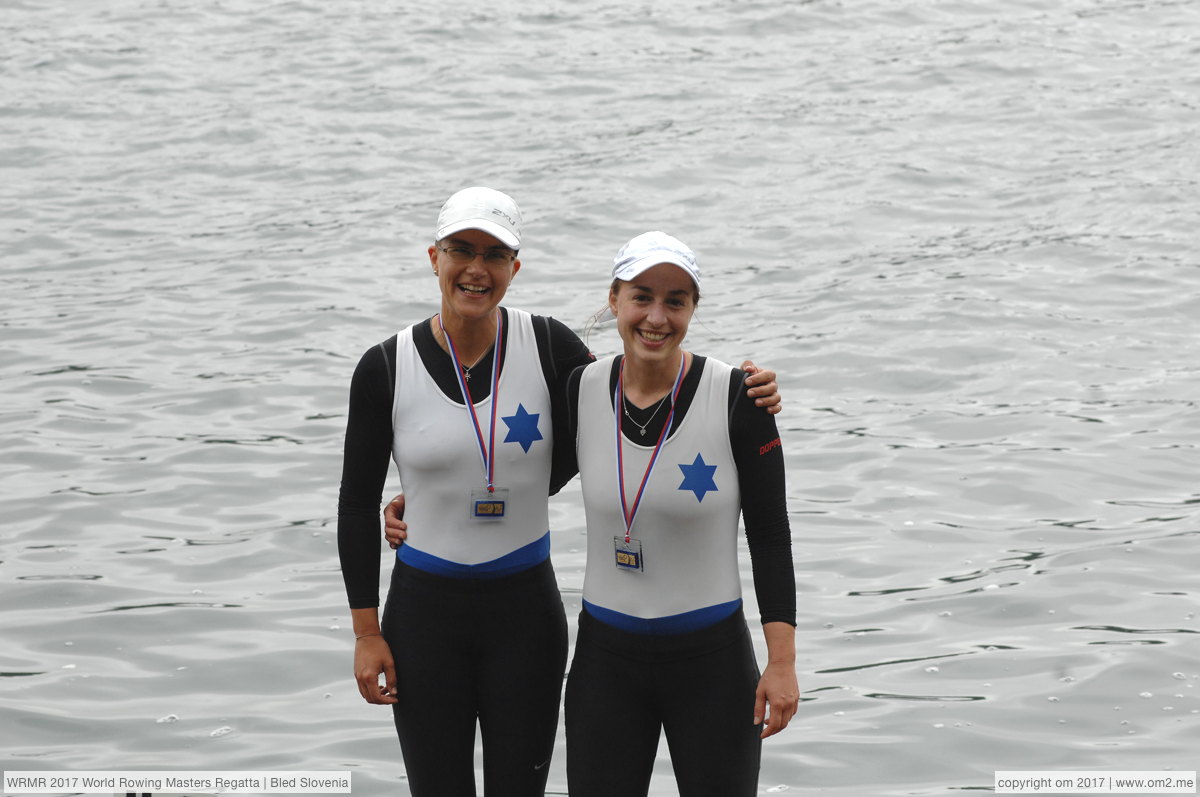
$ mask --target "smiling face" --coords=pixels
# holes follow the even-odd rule
[[[678,354],[696,306],[696,286],[690,276],[682,269],[674,264],[662,263],[649,268],[628,282],[618,281],[610,291],[609,304],[615,316],[627,359],[649,365],[674,366],[678,363]]]
[[[506,293],[507,287],[521,266],[519,258],[509,262],[506,257],[501,264],[489,264],[483,256],[490,252],[515,253],[494,236],[479,230],[470,229],[453,233],[429,248],[428,252],[433,269],[438,278],[442,296],[442,316],[449,321],[469,322],[490,317]],[[459,263],[447,249],[472,251],[479,255],[467,263]]]

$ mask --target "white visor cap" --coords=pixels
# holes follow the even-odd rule
[[[518,206],[510,196],[494,189],[476,186],[460,190],[446,200],[438,216],[435,240],[439,241],[454,233],[469,229],[477,229],[493,236],[512,249],[519,250],[521,239],[522,217]]]
[[[615,280],[630,281],[646,270],[658,264],[668,263],[680,266],[692,279],[699,290],[700,274],[695,254],[686,244],[674,237],[661,231],[651,231],[639,235],[631,239],[619,250],[614,259],[612,275]]]

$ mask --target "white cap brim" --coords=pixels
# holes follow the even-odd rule
[[[507,227],[487,219],[478,218],[461,220],[455,222],[437,230],[436,236],[439,241],[455,233],[470,229],[479,230],[493,236],[512,249],[519,250],[521,241]]]
[[[653,250],[631,262],[622,264],[620,268],[614,269],[613,278],[625,281],[631,281],[643,272],[660,264],[672,264],[678,266],[688,274],[699,287],[699,276],[693,266],[670,250]]]

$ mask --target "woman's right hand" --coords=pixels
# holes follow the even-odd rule
[[[391,549],[396,549],[402,545],[407,536],[407,525],[403,520],[405,501],[403,493],[396,495],[384,508],[383,513],[385,524],[385,536]]]
[[[393,704],[397,702],[397,687],[394,661],[389,646],[381,634],[372,634],[356,639],[354,659],[354,671],[360,694],[369,704]],[[384,677],[384,685],[379,682],[381,673]]]

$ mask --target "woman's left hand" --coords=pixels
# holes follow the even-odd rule
[[[754,724],[765,724],[760,735],[764,739],[786,728],[798,708],[799,694],[794,665],[781,663],[769,663],[763,672],[757,688],[754,718]]]
[[[740,368],[749,375],[745,381],[749,387],[748,396],[756,399],[755,403],[757,407],[765,408],[768,413],[777,415],[782,409],[782,401],[776,381],[777,374],[773,371],[759,368],[751,360],[746,360]]]
[[[384,507],[383,514],[385,525],[385,537],[391,549],[397,549],[403,544],[407,537],[407,525],[403,520],[405,505],[405,498],[403,493],[397,495]]]

